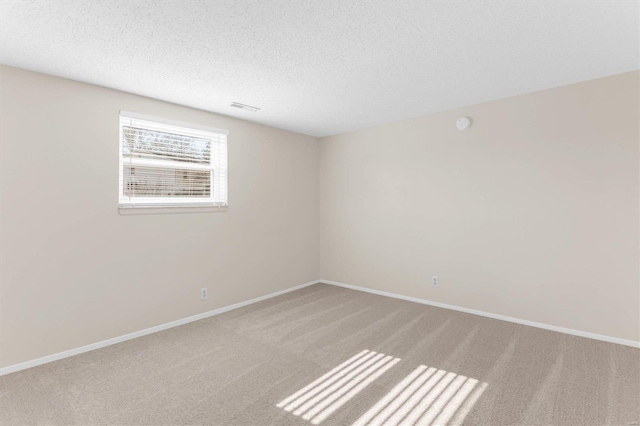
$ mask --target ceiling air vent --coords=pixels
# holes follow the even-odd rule
[[[231,102],[233,103],[229,106],[236,108],[245,110],[253,112],[259,111],[261,109],[260,108],[248,105],[243,104],[236,102]]]

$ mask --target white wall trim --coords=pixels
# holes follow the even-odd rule
[[[619,344],[636,348],[640,348],[640,342],[609,336],[561,327],[481,311],[432,301],[339,282],[320,279],[245,301],[174,321],[98,342],[21,363],[0,368],[0,376],[8,374],[105,347],[203,319],[230,311],[300,289],[316,284],[322,283],[364,292],[452,310],[533,327],[544,329],[606,342]]]
[[[76,348],[24,362],[0,368],[0,376],[23,370],[29,368],[66,358],[98,349],[168,329],[203,319],[230,311],[268,299],[313,285],[321,281],[316,280],[266,295],[213,310],[192,316],[145,329]]]
[[[640,348],[640,342],[604,335],[577,330],[530,321],[481,311],[432,301],[368,288],[322,279],[317,282],[374,294],[408,301],[462,312],[519,324],[544,329],[606,342],[619,344],[636,348]]]

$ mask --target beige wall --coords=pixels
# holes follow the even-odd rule
[[[0,368],[193,315],[321,278],[624,339],[640,340],[639,239],[639,73],[630,73],[465,108],[318,140],[306,136],[120,92],[0,65]],[[117,208],[118,115],[119,109],[229,129],[230,211],[214,213],[119,216]],[[455,130],[455,118],[465,115],[472,117],[474,126],[465,133]],[[199,288],[209,287],[209,301],[199,301]],[[429,286],[431,274],[440,276],[440,288]]]
[[[322,278],[528,320],[636,341],[640,340],[639,247],[639,72],[634,72],[417,118],[320,140],[320,274]],[[473,127],[464,133],[455,129],[455,120],[462,115],[473,118]],[[431,275],[440,276],[440,288],[430,287]]]
[[[315,280],[318,276],[318,208],[317,139],[108,89],[2,66],[0,107],[0,367],[10,365],[150,327]],[[229,211],[224,213],[177,214],[124,216],[118,215],[118,118],[120,109],[178,120],[229,129]],[[209,287],[209,300],[200,302],[199,288]]]

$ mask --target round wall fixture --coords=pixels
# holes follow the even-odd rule
[[[457,129],[461,131],[467,130],[471,125],[471,120],[467,117],[462,117],[457,119],[456,124]]]

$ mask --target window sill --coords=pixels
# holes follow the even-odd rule
[[[229,207],[203,206],[139,206],[135,207],[119,207],[119,215],[137,215],[160,214],[171,214],[194,213],[207,213],[226,212]]]

